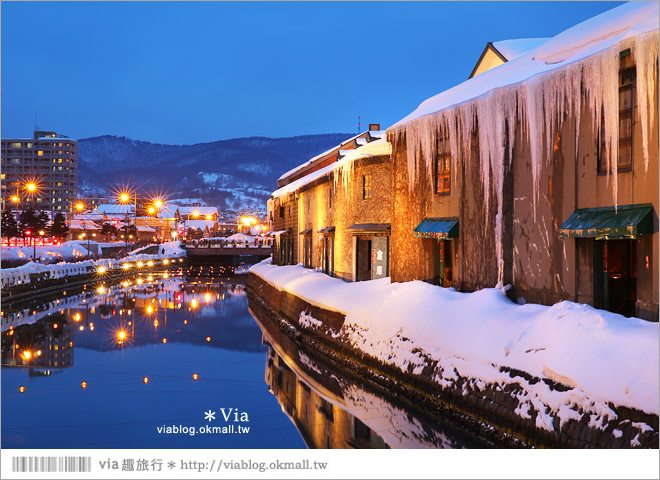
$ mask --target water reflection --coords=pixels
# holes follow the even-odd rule
[[[392,398],[388,398],[370,388],[330,367],[299,349],[295,343],[268,324],[266,319],[262,320],[255,316],[262,329],[264,341],[269,348],[265,374],[266,381],[284,411],[299,431],[309,448],[480,448],[488,446],[483,441],[437,417],[401,404]]]
[[[270,448],[304,447],[296,429],[282,413],[263,381],[263,361],[266,349],[261,342],[261,332],[247,310],[247,298],[241,279],[207,268],[189,267],[178,271],[154,271],[128,275],[113,283],[106,279],[88,284],[83,291],[63,293],[45,302],[2,312],[2,445],[8,448]],[[250,435],[191,435],[182,433],[162,434],[155,428],[174,425],[200,428],[207,425],[203,412],[221,408],[239,408],[250,415]]]

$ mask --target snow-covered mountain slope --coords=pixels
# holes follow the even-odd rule
[[[248,137],[191,145],[170,145],[156,144],[115,136],[102,136],[79,140],[80,184],[83,194],[90,196],[100,195],[109,188],[122,184],[137,185],[141,190],[164,192],[174,197],[200,197],[217,206],[237,209],[264,206],[269,194],[277,188],[277,178],[284,172],[325,150],[349,138],[353,134],[321,134],[281,138]]]

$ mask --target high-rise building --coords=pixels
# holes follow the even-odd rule
[[[56,212],[70,212],[77,196],[78,180],[78,142],[65,136],[49,131],[35,131],[33,138],[11,139],[1,139],[1,175],[3,207],[11,209],[32,206],[37,210]]]

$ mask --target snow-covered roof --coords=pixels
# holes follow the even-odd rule
[[[527,38],[523,39],[515,39],[492,42],[492,46],[508,61],[510,61],[525,53],[538,47],[547,41],[549,38]]]
[[[103,214],[120,214],[125,215],[126,213],[130,214],[134,213],[135,207],[133,204],[103,204],[97,206],[97,211]]]
[[[352,150],[348,150],[346,155],[341,158],[340,160],[307,175],[289,184],[282,187],[271,194],[272,197],[277,197],[294,192],[300,188],[354,161],[362,158],[387,155],[391,155],[392,149],[391,144],[384,139],[380,139],[369,143],[366,145]]]
[[[148,226],[138,226],[136,227],[138,232],[146,232],[151,233],[156,232],[156,229],[152,227]]]
[[[230,241],[239,242],[253,242],[254,238],[250,236],[246,235],[242,233],[236,233],[226,238],[226,240]]]
[[[364,136],[365,132],[362,132],[329,149],[324,152],[297,166],[281,175],[278,180],[282,180],[312,164],[317,160],[329,154],[338,149],[342,146],[347,144],[362,136]]]
[[[86,219],[72,219],[69,226],[71,229],[82,230],[99,230],[100,228],[94,221]]]
[[[216,223],[212,220],[186,220],[186,228],[199,229],[203,231],[206,229],[212,229]]]
[[[175,205],[167,205],[160,208],[158,213],[158,217],[163,219],[168,218],[174,218],[179,208],[179,207]]]
[[[485,72],[426,100],[414,111],[390,127],[388,131],[399,129],[417,118],[432,114],[479,97],[497,88],[521,83],[537,75],[556,70],[589,57],[618,44],[622,41],[658,29],[658,18],[660,14],[657,2],[629,2],[585,21],[564,31],[536,48],[523,54],[503,65]]]
[[[217,207],[211,207],[203,206],[191,207],[185,206],[187,207],[179,207],[179,211],[182,216],[187,216],[192,215],[196,212],[198,212],[200,216],[211,215],[217,215],[218,211],[217,212]]]
[[[84,220],[92,220],[99,221],[103,219],[103,214],[96,211],[91,211],[80,214],[76,214],[74,215],[74,219],[79,220],[77,219]]]

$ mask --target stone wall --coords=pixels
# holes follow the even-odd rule
[[[478,379],[458,377],[451,386],[443,387],[434,381],[431,376],[438,366],[436,361],[429,359],[427,367],[419,374],[404,372],[392,365],[384,364],[353,347],[339,335],[345,319],[344,314],[314,306],[294,295],[279,290],[250,272],[247,287],[251,310],[260,317],[260,322],[273,322],[287,335],[296,340],[302,348],[321,356],[343,370],[388,390],[393,394],[430,409],[448,409],[457,417],[465,416],[467,422],[483,426],[485,436],[493,428],[508,446],[516,445],[512,438],[531,446],[581,448],[627,448],[634,446],[645,448],[658,448],[658,416],[625,407],[608,405],[617,414],[615,419],[603,420],[603,429],[595,426],[596,419],[586,412],[576,411],[576,418],[562,422],[553,414],[553,432],[537,426],[538,412],[531,408],[526,417],[516,412],[520,402],[517,397],[527,384],[532,385],[542,381],[552,390],[560,392],[570,391],[572,387],[560,384],[545,378],[539,378],[522,371],[500,366],[500,370],[515,381],[502,385],[496,384],[481,385]],[[305,320],[304,313],[322,322],[321,327]],[[642,431],[634,425],[637,421],[651,426],[650,430]]]

